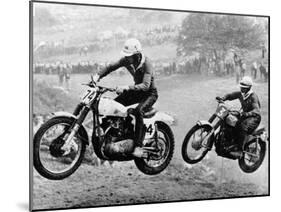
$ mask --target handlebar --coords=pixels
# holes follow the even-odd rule
[[[112,88],[101,86],[96,86],[103,92],[108,92],[106,91],[112,92],[116,92],[117,89],[116,88]]]
[[[82,85],[84,85],[88,86],[92,88],[98,87],[100,92],[104,93],[105,92],[109,91],[112,92],[116,92],[117,89],[116,88],[112,88],[98,85],[93,81],[88,82],[90,83],[82,83]]]

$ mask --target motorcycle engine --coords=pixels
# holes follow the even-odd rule
[[[228,125],[225,125],[217,135],[215,146],[216,146],[216,151],[218,155],[225,155],[223,154],[227,152],[228,147],[233,146],[231,145],[235,144],[234,133],[234,128]]]
[[[106,157],[113,160],[121,160],[126,157],[126,155],[133,152],[134,148],[134,140],[133,142],[134,134],[134,127],[131,122],[130,117],[125,118],[117,117],[107,117],[106,120],[103,120],[102,127],[105,133],[104,137],[103,148],[103,152]]]

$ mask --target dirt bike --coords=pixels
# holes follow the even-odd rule
[[[152,108],[144,114],[143,144],[142,149],[146,154],[142,157],[134,157],[132,153],[135,147],[134,139],[135,137],[135,126],[136,120],[134,115],[129,112],[133,108],[128,108],[108,97],[102,96],[107,92],[116,92],[116,89],[97,85],[92,78],[91,82],[86,84],[89,88],[72,114],[67,112],[56,112],[53,117],[43,124],[34,135],[33,144],[34,167],[43,177],[53,180],[61,180],[73,174],[81,164],[85,153],[86,147],[89,143],[88,134],[83,124],[88,113],[92,110],[93,118],[93,127],[91,140],[94,151],[98,158],[103,160],[118,161],[127,161],[134,160],[135,164],[139,170],[148,175],[154,175],[163,171],[168,165],[172,158],[174,150],[174,136],[170,127],[173,121],[173,117],[163,112],[159,112]]]
[[[242,146],[236,141],[235,126],[240,116],[240,112],[236,110],[231,110],[229,106],[225,102],[218,98],[218,105],[215,113],[211,116],[209,120],[198,121],[195,126],[193,126],[187,134],[182,145],[182,156],[185,161],[190,164],[194,164],[200,162],[211,149],[214,144],[217,155],[226,158],[235,160],[238,159],[239,166],[245,173],[252,173],[258,169],[264,160],[266,149],[266,143],[268,140],[267,134],[264,127],[256,129],[251,135],[247,135],[246,140]]]

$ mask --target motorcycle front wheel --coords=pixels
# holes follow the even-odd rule
[[[150,175],[154,175],[158,174],[164,170],[169,164],[172,158],[175,144],[174,137],[173,133],[170,127],[166,124],[162,122],[156,122],[158,129],[158,142],[153,141],[150,145],[153,146],[157,145],[159,149],[158,156],[156,157],[153,156],[147,159],[137,158],[135,158],[135,163],[138,169],[144,173],[145,174]]]
[[[254,139],[249,142],[245,144],[242,158],[240,158],[238,162],[241,169],[243,171],[246,173],[251,173],[257,170],[261,165],[265,157],[266,149],[266,143],[260,140],[260,138],[257,142],[256,139]]]
[[[206,144],[203,143],[204,138],[210,133],[212,129],[210,126],[206,125],[194,125],[187,134],[183,142],[182,147],[182,156],[185,162],[189,163],[190,164],[194,164],[200,162],[205,156],[209,150],[210,147]],[[210,140],[211,136],[209,139]]]
[[[67,136],[68,129],[69,129],[73,122],[73,119],[66,117],[60,117],[58,118],[53,118],[44,123],[39,129],[36,133],[33,140],[33,154],[34,166],[38,173],[44,177],[48,179],[55,180],[60,180],[65,178],[69,176],[75,172],[82,162],[86,147],[86,144],[80,140],[78,135],[74,136],[73,141],[73,145],[70,152],[64,156],[64,152],[61,148],[63,145]]]

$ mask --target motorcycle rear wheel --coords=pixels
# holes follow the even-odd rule
[[[252,173],[258,169],[261,165],[265,157],[266,149],[266,143],[262,141],[259,138],[258,145],[257,147],[255,144],[256,142],[256,141],[254,138],[253,140],[245,144],[244,149],[246,152],[244,152],[242,158],[241,157],[238,161],[240,169],[246,173]],[[251,156],[250,154],[247,154],[247,152],[251,153],[252,151],[254,155],[255,153],[253,152],[257,150],[258,147],[259,155],[259,156],[256,160],[255,156]],[[255,145],[255,148],[256,149],[250,147],[253,146]],[[252,159],[254,158],[254,160],[252,163]]]
[[[86,148],[86,144],[79,139],[79,136],[75,136],[75,142],[79,148],[77,152],[78,154],[76,157],[72,151],[69,155],[65,156],[60,155],[59,147],[54,147],[52,148],[53,142],[61,136],[55,136],[56,138],[49,142],[48,139],[49,130],[53,128],[58,125],[62,125],[66,127],[70,127],[73,123],[73,119],[66,117],[61,117],[59,118],[53,118],[44,123],[39,129],[36,133],[33,140],[33,156],[34,166],[38,173],[44,177],[51,180],[61,180],[69,176],[75,172],[80,165],[83,159]],[[57,166],[64,169],[60,171],[55,171],[51,169]],[[69,164],[70,164],[70,168],[63,168]],[[58,155],[54,155],[52,151],[56,153]],[[48,160],[51,163],[48,166]],[[54,144],[54,145],[62,145],[60,144]],[[47,136],[45,139],[45,134]],[[50,143],[50,146],[47,145]]]
[[[208,133],[203,136],[205,136],[211,131],[211,127],[207,125],[201,125],[203,126],[196,124],[198,125],[193,126],[187,134],[183,142],[182,147],[182,156],[185,162],[189,163],[190,164],[194,164],[200,162],[205,156],[208,153],[209,149],[204,147],[202,147],[201,142],[198,147],[199,149],[197,150],[192,147],[194,141],[191,139],[193,138],[195,139],[196,132],[198,132],[198,131],[202,133],[200,134],[199,132],[199,136],[201,135],[201,138],[203,133]],[[192,156],[195,155],[196,153],[196,156]]]
[[[150,160],[139,158],[135,158],[134,160],[136,165],[139,170],[145,174],[150,175],[154,175],[158,174],[164,170],[169,164],[172,158],[174,151],[175,142],[173,133],[170,127],[166,124],[162,122],[156,122],[158,128],[158,142],[160,145],[162,150],[164,150],[160,160]],[[156,165],[153,165],[149,162],[156,162]],[[159,136],[161,134],[164,136]]]

